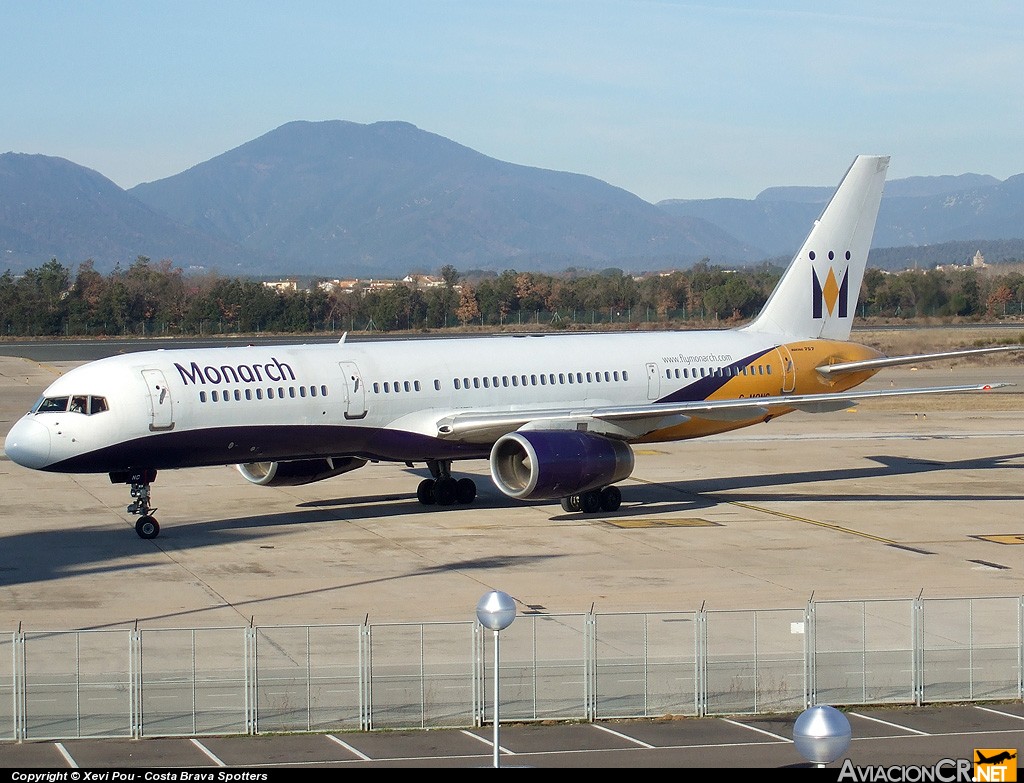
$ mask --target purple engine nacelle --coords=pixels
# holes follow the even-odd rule
[[[586,432],[566,430],[527,430],[504,435],[493,445],[490,456],[490,471],[494,483],[504,494],[520,500],[562,498],[599,488],[627,478],[634,468],[634,456],[629,444]]]

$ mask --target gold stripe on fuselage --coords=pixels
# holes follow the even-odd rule
[[[878,370],[867,370],[826,378],[816,370],[820,366],[878,358],[884,355],[868,346],[848,342],[825,340],[810,340],[784,344],[768,351],[747,363],[745,372],[727,378],[718,389],[708,396],[707,400],[742,399],[783,396],[792,394],[838,393],[854,388],[875,375]],[[769,414],[740,420],[724,421],[701,418],[695,413],[686,422],[657,430],[639,439],[639,443],[690,439],[729,431],[752,425],[793,411],[795,409],[775,406]]]

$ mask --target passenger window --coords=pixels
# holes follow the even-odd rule
[[[256,397],[259,401],[263,399],[263,392],[262,388],[257,388],[256,391]]]
[[[219,401],[219,397],[218,392],[217,390],[213,390],[211,393],[211,401],[213,402],[217,402]]]
[[[436,391],[440,391],[441,389],[441,383],[438,379],[434,379],[434,387]],[[456,378],[456,383],[457,383],[457,379]]]
[[[268,388],[267,391],[267,398],[270,399],[274,399],[274,389],[272,388]]]
[[[252,390],[250,389],[245,389],[244,396],[247,401],[251,401],[252,399]]]
[[[304,387],[299,387],[299,396],[305,399],[306,395],[306,388]],[[387,385],[385,382],[385,391],[387,391]]]
[[[206,393],[205,391],[200,391],[199,396],[200,402],[205,403],[207,398]]]

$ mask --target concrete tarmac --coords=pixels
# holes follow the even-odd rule
[[[152,490],[162,534],[149,542],[136,537],[127,488],[99,475],[57,475],[26,470],[0,456],[0,631],[162,627],[351,623],[473,619],[478,598],[494,588],[513,596],[520,612],[564,613],[712,609],[803,608],[808,600],[1024,595],[1024,367],[1007,358],[1002,364],[959,363],[882,371],[864,389],[1009,381],[1018,385],[981,394],[914,398],[864,404],[851,412],[793,415],[733,433],[701,440],[639,447],[633,476],[621,484],[624,501],[619,513],[589,517],[564,513],[557,504],[513,502],[492,487],[485,462],[456,464],[456,473],[475,476],[480,495],[473,505],[440,510],[419,505],[414,494],[424,468],[377,463],[338,478],[302,487],[266,488],[249,484],[231,467],[161,472]],[[0,438],[51,380],[78,362],[75,358],[0,357]]]

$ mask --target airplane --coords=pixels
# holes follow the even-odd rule
[[[858,155],[757,317],[745,326],[723,330],[529,335],[349,342],[344,335],[337,343],[157,350],[108,357],[73,368],[46,388],[33,408],[13,425],[4,443],[7,457],[26,468],[63,473],[108,473],[111,482],[129,484],[138,536],[150,540],[160,533],[150,490],[159,470],[233,464],[248,482],[268,487],[311,483],[354,471],[370,461],[426,465],[430,475],[416,487],[420,504],[442,507],[472,503],[478,493],[474,480],[451,475],[454,462],[488,459],[492,482],[505,496],[524,501],[549,500],[574,513],[614,513],[623,499],[617,484],[632,475],[635,445],[698,438],[766,422],[792,411],[830,412],[852,408],[860,400],[894,396],[980,392],[1012,383],[857,391],[853,390],[885,367],[1024,347],[1008,346],[891,357],[849,339],[890,157]]]
[[[976,763],[981,764],[992,764],[997,765],[1005,761],[1016,759],[1016,752],[1002,751],[990,757],[986,757],[979,749],[975,749],[976,757],[977,755]]]

